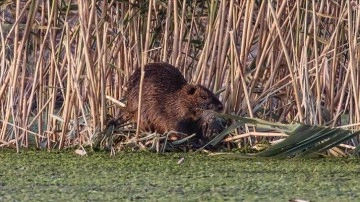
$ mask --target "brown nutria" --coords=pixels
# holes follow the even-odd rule
[[[223,110],[223,105],[215,96],[212,92],[203,86],[188,84],[184,77],[178,69],[171,65],[166,63],[150,63],[144,66],[144,75],[140,126],[141,130],[162,133],[170,131],[176,131],[190,135],[196,133],[197,139],[204,139],[204,125],[208,126],[214,119],[214,117],[209,110],[217,111],[218,112]],[[127,100],[127,104],[126,111],[128,118],[132,118],[135,122],[137,121],[138,101],[141,72],[139,67],[129,79],[128,83],[126,96]]]

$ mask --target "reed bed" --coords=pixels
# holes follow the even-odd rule
[[[157,1],[153,0],[141,1],[76,1],[72,0],[56,1],[1,1],[0,52],[0,147],[26,147],[33,146],[50,149],[93,144],[95,139],[100,134],[112,135],[116,129],[109,123],[119,115],[121,107],[118,102],[124,95],[126,82],[134,69],[147,63],[163,61],[178,66],[189,82],[202,84],[215,92],[220,91],[220,99],[225,105],[225,113],[244,117],[259,118],[275,122],[288,123],[296,122],[313,125],[338,126],[353,130],[359,130],[360,118],[360,92],[358,88],[360,81],[359,59],[360,55],[360,1],[238,1],[234,0],[222,1],[213,0],[203,1]],[[260,137],[250,135],[232,141],[237,148],[270,138],[266,135]],[[134,131],[124,126],[123,136],[129,144],[145,145],[148,133],[140,136],[144,142],[130,141],[134,136]],[[231,132],[226,142],[235,134],[258,134],[252,127],[246,126]],[[355,147],[358,143],[356,137],[352,142]]]

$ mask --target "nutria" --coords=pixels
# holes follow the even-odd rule
[[[209,110],[217,111],[218,112],[223,110],[223,105],[215,96],[212,92],[203,86],[188,84],[184,77],[178,69],[171,65],[166,63],[150,63],[144,66],[145,75],[144,73],[143,89],[140,125],[141,130],[162,133],[170,131],[175,131],[190,135],[196,132],[196,138],[204,140],[205,134],[203,134],[204,128],[214,121],[214,117]],[[140,78],[142,69],[138,68],[129,79],[126,93],[127,103],[125,110],[127,114],[133,121],[137,121],[138,102]]]

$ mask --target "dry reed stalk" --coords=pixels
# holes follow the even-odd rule
[[[354,108],[354,116],[355,120],[354,121],[360,120],[360,113],[359,98],[360,94],[358,88],[359,84],[358,69],[358,65],[355,64],[355,50],[358,45],[356,45],[358,37],[354,36],[354,33],[358,33],[359,27],[358,29],[359,23],[359,16],[360,14],[357,15],[357,19],[355,21],[354,19],[352,11],[352,6],[350,5],[350,1],[347,1],[347,5],[346,3],[348,14],[348,31],[347,29],[349,48],[349,66],[351,79],[351,83],[353,96],[354,103],[352,107],[353,110]],[[353,24],[353,23],[355,23],[355,29]]]
[[[319,60],[318,55],[317,36],[318,32],[317,27],[318,23],[317,22],[315,13],[316,13],[315,7],[313,5],[312,10],[312,14],[313,34],[314,54],[314,58],[316,73],[315,79],[316,81],[316,111],[317,119],[315,120],[319,120],[314,124],[322,123],[321,108],[321,97],[320,80],[321,80],[320,75],[320,68],[318,60]],[[312,0],[312,4],[315,5],[315,1],[313,0]],[[320,3],[323,5],[323,2]]]
[[[176,44],[177,50],[177,54],[175,54],[176,60],[174,64],[174,65],[178,67],[180,63],[182,57],[182,53],[183,49],[182,48],[183,44],[184,36],[185,25],[184,25],[186,18],[186,0],[183,0],[182,2],[181,15],[179,25],[180,23],[180,32],[178,33],[177,40],[174,40],[174,43],[178,43]],[[175,18],[174,21],[176,21]],[[176,10],[175,7],[174,9]]]
[[[173,1],[168,1],[167,8],[166,16],[164,32],[163,48],[162,53],[162,61],[168,61],[168,53],[167,55],[168,47],[171,46],[167,43],[169,43],[169,33],[171,18],[170,20],[171,15],[172,5]]]

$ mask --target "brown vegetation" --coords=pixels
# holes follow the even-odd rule
[[[225,112],[243,116],[255,117],[284,123],[301,122],[308,124],[336,126],[345,125],[352,129],[358,129],[360,121],[359,60],[360,53],[359,36],[360,9],[358,1],[219,1],[215,0],[201,1],[87,1],[18,1],[1,2],[0,53],[0,147],[12,145],[28,147],[33,139],[38,147],[58,148],[89,143],[94,135],[107,130],[108,116],[118,117],[118,106],[113,105],[111,98],[120,99],[124,93],[123,87],[133,70],[149,62],[165,61],[180,68],[186,79],[192,83],[201,84],[214,91],[226,88],[220,95],[220,99],[225,105]],[[245,127],[246,133],[253,129]]]

